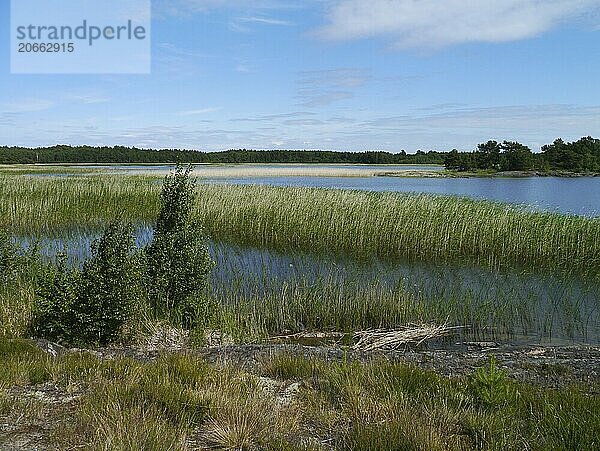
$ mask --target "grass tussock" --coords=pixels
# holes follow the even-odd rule
[[[593,412],[599,401],[598,397],[572,388],[557,390],[546,390],[509,380],[493,366],[483,368],[467,379],[451,379],[407,365],[383,361],[360,364],[356,362],[331,363],[295,355],[282,355],[263,363],[263,370],[272,377],[300,379],[306,383],[300,397],[306,421],[311,423],[322,440],[333,439],[334,449],[389,450],[436,450],[571,449],[590,450],[597,446],[600,435],[600,422]]]
[[[377,450],[490,450],[513,449],[595,450],[600,436],[599,396],[576,387],[551,390],[510,380],[492,364],[465,378],[449,378],[405,364],[379,360],[363,363],[345,360],[336,362],[290,354],[270,356],[250,371],[224,364],[209,364],[194,355],[170,354],[146,363],[125,358],[102,360],[88,354],[69,354],[58,357],[45,357],[29,342],[21,340],[0,340],[0,388],[0,421],[13,418],[34,401],[17,393],[39,393],[51,386],[56,398],[71,396],[67,409],[56,409],[46,399],[35,400],[35,409],[20,430],[23,434],[43,418],[48,428],[44,439],[59,449],[78,448],[97,450],[186,450],[197,449],[298,450],[302,449]],[[295,381],[301,383],[289,402],[280,402],[277,396]],[[34,373],[44,367],[44,378],[30,379],[21,375]],[[6,438],[0,430],[0,443]],[[68,409],[69,421],[64,421]]]

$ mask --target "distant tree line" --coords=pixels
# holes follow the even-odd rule
[[[60,145],[44,148],[0,147],[0,164],[69,163],[157,163],[322,163],[373,164],[444,164],[444,153],[435,151],[424,152],[418,150],[416,154],[380,152],[376,151],[357,152],[311,151],[285,150],[230,150],[222,152],[206,152],[170,149],[152,150],[118,146],[111,147],[73,146]]]
[[[478,145],[477,150],[470,152],[461,152],[455,149],[450,152],[429,151],[425,152],[419,150],[414,154],[408,154],[404,151],[393,153],[377,151],[349,152],[290,150],[250,150],[242,149],[219,152],[207,152],[171,149],[153,150],[119,146],[111,147],[72,146],[61,145],[42,148],[0,147],[0,164],[20,164],[85,163],[98,164],[117,163],[121,164],[146,163],[152,164],[169,163],[294,163],[317,164],[442,164],[449,170],[460,171],[561,171],[583,173],[600,173],[600,140],[589,137],[584,137],[577,141],[568,143],[559,138],[552,144],[543,146],[540,153],[533,153],[530,148],[518,142],[504,141],[505,142],[490,141]]]
[[[446,169],[464,172],[481,170],[492,171],[538,171],[542,172],[557,171],[580,173],[600,173],[600,140],[589,137],[585,137],[575,142],[567,143],[560,139],[555,140],[553,144],[543,146],[540,153],[533,153],[530,148],[520,143],[505,141],[501,143],[494,141],[490,141],[478,145],[477,150],[472,152],[460,152],[455,149],[445,155],[444,162]]]

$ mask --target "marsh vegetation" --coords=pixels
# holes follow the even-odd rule
[[[599,343],[600,219],[543,212],[495,202],[421,194],[379,193],[329,189],[194,184],[182,169],[161,183],[159,177],[89,174],[84,177],[35,177],[0,175],[0,227],[7,232],[0,238],[0,417],[34,423],[47,414],[60,424],[70,424],[69,435],[53,429],[46,435],[61,447],[99,448],[93,443],[108,443],[111,449],[488,449],[527,448],[594,449],[600,429],[591,412],[599,406],[594,378],[592,385],[554,390],[513,381],[491,362],[467,376],[445,377],[401,363],[345,359],[335,362],[292,354],[275,355],[245,369],[225,364],[211,365],[193,354],[194,347],[210,345],[216,333],[221,344],[266,343],[274,337],[310,332],[343,334],[338,346],[352,345],[353,332],[375,329],[395,329],[411,324],[446,324],[462,327],[448,342],[480,340],[527,343]],[[107,360],[86,352],[49,356],[23,337],[44,337],[67,346],[128,346],[160,327],[186,330],[191,354],[164,354],[160,358]],[[50,386],[62,397],[73,394],[62,408],[19,394],[48,390]]]

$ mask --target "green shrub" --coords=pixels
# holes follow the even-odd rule
[[[17,264],[18,256],[16,246],[11,241],[9,236],[4,231],[0,230],[0,284],[2,284],[13,278]]]
[[[49,265],[39,284],[34,309],[33,331],[36,336],[59,341],[105,344],[118,338],[124,324],[131,316],[132,308],[140,295],[140,272],[130,225],[114,223],[107,228],[103,236],[92,244],[92,257],[84,263],[83,271],[67,268],[64,256],[56,266]]]
[[[195,196],[195,185],[190,176],[191,167],[184,169],[179,165],[174,172],[165,177],[161,194],[161,206],[154,231],[153,239],[147,251],[147,268],[150,302],[157,316],[169,316],[178,315],[188,326],[198,315],[199,311],[205,310],[205,302],[202,295],[207,283],[207,276],[213,265],[200,224],[192,213]]]
[[[115,223],[110,225],[101,238],[92,244],[92,257],[84,263],[81,279],[75,306],[75,312],[80,330],[80,337],[86,342],[94,342],[105,344],[118,338],[123,325],[129,318],[132,312],[132,308],[140,296],[140,276],[139,263],[136,255],[132,227],[128,224]]]
[[[8,235],[5,230],[0,230],[0,286],[9,284],[13,284],[18,281],[33,281],[37,277],[42,266],[37,244],[37,242],[25,248],[23,248]]]
[[[66,263],[66,255],[61,255],[57,260],[57,265],[48,265],[39,280],[36,289],[36,296],[33,307],[32,331],[33,335],[55,341],[63,341],[70,342],[75,338],[78,327],[74,309],[80,277],[80,272],[68,267]]]
[[[481,367],[470,377],[469,386],[476,403],[484,407],[498,407],[507,403],[512,391],[505,372],[497,368],[494,356],[490,356],[488,367]]]

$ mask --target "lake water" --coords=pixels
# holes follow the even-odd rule
[[[370,172],[374,171],[381,172],[394,172],[410,170],[425,170],[440,171],[444,169],[444,166],[426,165],[367,165],[345,164],[236,164],[208,165],[200,164],[202,165],[195,165],[196,168],[205,171],[217,171],[224,168],[241,168],[290,169],[308,168],[315,169],[332,169],[336,170],[341,169],[362,170],[366,172]],[[166,170],[171,170],[176,166],[170,165],[153,165],[82,165],[64,166],[70,168],[100,169],[103,170],[113,170],[129,172],[145,171],[163,172]]]
[[[600,281],[557,272],[496,269],[465,264],[442,265],[429,262],[359,262],[339,257],[280,253],[265,249],[247,248],[211,243],[210,249],[217,265],[211,276],[213,293],[224,302],[234,302],[243,298],[260,299],[265,296],[285,297],[290,290],[311,290],[316,293],[338,290],[343,299],[361,297],[365,290],[376,290],[386,296],[399,289],[409,293],[419,302],[424,302],[439,313],[435,318],[448,317],[452,324],[478,325],[473,337],[485,339],[506,337],[534,342],[574,342],[600,343]],[[465,196],[528,205],[538,209],[592,216],[600,215],[600,177],[570,178],[409,178],[362,176],[355,177],[293,176],[265,177],[204,177],[201,183],[258,184],[281,186],[298,186],[376,191],[417,192]],[[62,239],[44,239],[40,244],[41,251],[49,260],[59,252],[68,252],[70,264],[79,265],[89,254],[89,245],[94,235],[82,234]],[[360,168],[366,174],[378,171],[423,170],[425,167],[394,166],[318,165],[320,169]],[[114,166],[109,168],[130,173],[139,169],[164,172],[169,166]],[[142,226],[136,233],[138,245],[142,246],[151,240],[151,230]],[[296,168],[300,165],[256,165],[256,167],[277,167]],[[106,165],[96,168],[109,169]],[[442,168],[430,167],[434,171]]]
[[[502,178],[443,178],[391,177],[373,176],[374,173],[410,171],[440,171],[444,168],[440,166],[362,165],[347,165],[258,164],[254,165],[198,165],[196,171],[202,183],[229,184],[253,184],[279,186],[310,187],[363,190],[367,191],[412,192],[462,196],[525,205],[535,209],[595,217],[600,216],[600,177],[559,178],[554,177]],[[153,174],[162,175],[174,167],[167,165],[83,165],[74,167],[101,170],[111,172],[131,174]],[[48,174],[55,176],[69,176],[68,169],[62,174]],[[281,170],[281,175],[276,174],[277,170]],[[42,170],[38,175],[45,175]]]

